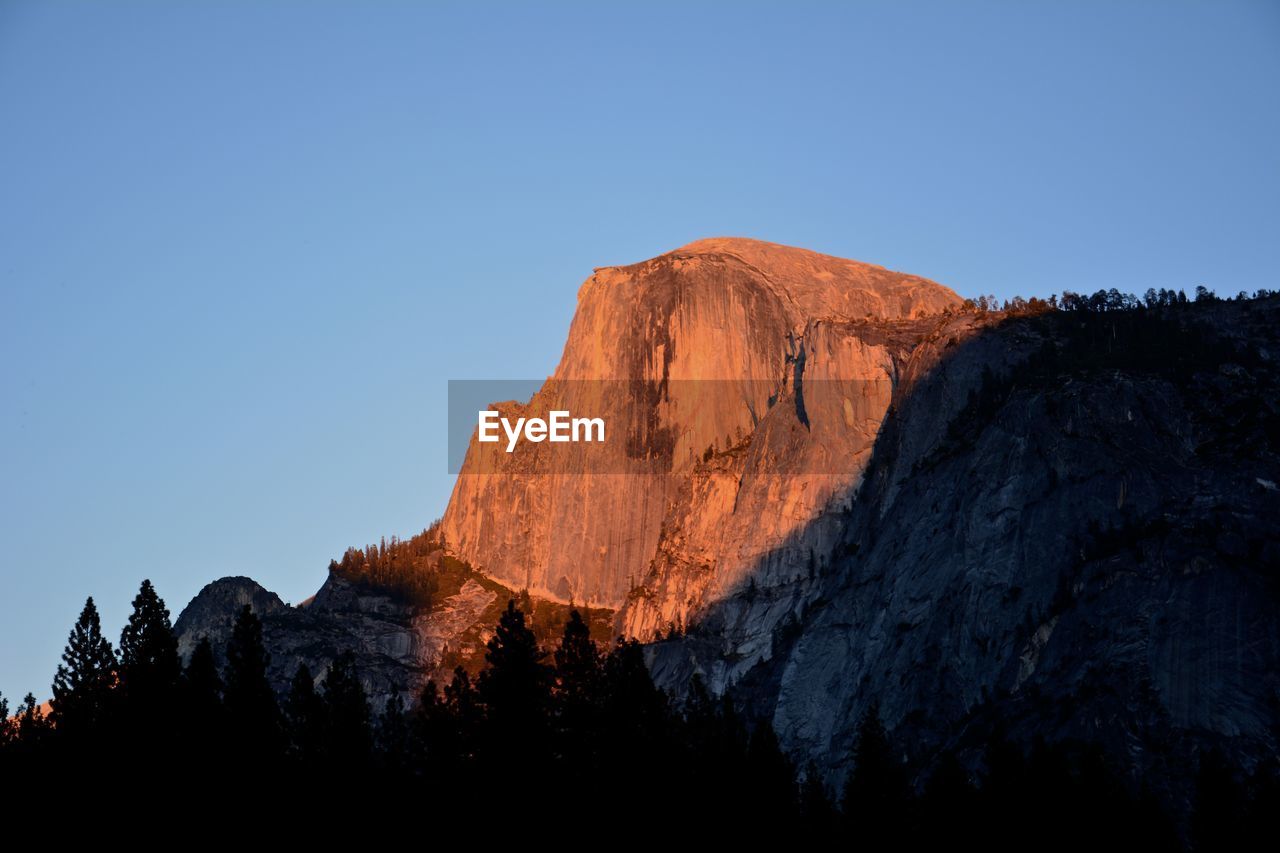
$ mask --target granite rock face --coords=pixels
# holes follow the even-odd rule
[[[302,606],[292,607],[247,577],[227,577],[207,585],[182,612],[174,625],[181,655],[186,660],[202,638],[209,638],[220,666],[225,662],[224,654],[235,617],[247,603],[263,622],[264,644],[270,656],[268,676],[274,688],[283,696],[300,664],[306,664],[319,686],[334,658],[348,650],[355,655],[357,671],[376,713],[396,691],[411,704],[428,678],[439,676],[438,668],[455,640],[479,621],[498,596],[471,580],[425,614],[387,594],[360,587],[331,573],[317,594]]]
[[[647,639],[686,624],[706,603],[746,582],[748,572],[772,554],[772,575],[809,571],[812,551],[824,550],[833,533],[817,519],[855,491],[902,365],[917,340],[935,328],[942,312],[961,303],[953,291],[927,280],[860,263],[750,239],[706,239],[637,265],[600,268],[582,285],[566,347],[556,372],[529,404],[503,403],[504,416],[559,408],[602,415],[625,433],[598,450],[551,462],[549,445],[520,445],[513,454],[483,452],[474,439],[443,520],[442,533],[450,551],[505,584],[557,600],[623,608],[619,624],[627,634]]]
[[[1018,740],[1079,738],[1130,758],[1133,771],[1158,786],[1162,766],[1213,742],[1245,767],[1275,751],[1280,717],[1280,523],[1280,299],[1201,304],[1113,318],[1059,313],[1018,319],[967,314],[951,318],[900,367],[892,404],[856,498],[829,507],[837,537],[815,557],[813,576],[778,578],[763,562],[757,583],[714,601],[683,636],[650,646],[651,667],[660,683],[679,692],[695,672],[775,726],[782,742],[802,762],[813,758],[835,783],[846,770],[858,722],[874,701],[897,742],[923,762],[937,747],[980,747],[996,729]]]

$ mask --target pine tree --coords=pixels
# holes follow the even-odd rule
[[[267,678],[268,655],[263,644],[262,624],[249,605],[245,605],[237,617],[227,648],[227,666],[224,693],[225,706],[232,732],[240,748],[263,759],[275,754],[280,746],[280,725],[279,712],[274,693]]]
[[[569,618],[565,625],[561,641],[554,655],[556,689],[561,696],[580,703],[592,696],[598,688],[598,683],[601,673],[601,657],[597,647],[590,637],[590,630],[578,610],[570,610]]]
[[[16,724],[9,718],[9,704],[7,699],[0,693],[0,753],[2,753],[12,742],[16,737]]]
[[[483,714],[479,698],[467,672],[460,666],[455,668],[452,679],[441,695],[433,681],[429,681],[422,693],[414,715],[413,727],[426,764],[432,768],[437,779],[458,780],[469,779],[474,771]]]
[[[181,675],[181,664],[168,611],[149,580],[143,580],[138,594],[133,601],[133,610],[122,633],[120,644],[120,685],[125,698],[132,706],[131,714],[140,716],[145,713],[167,714],[176,694]]]
[[[615,795],[623,799],[642,796],[645,791],[657,789],[670,783],[670,768],[681,759],[674,754],[674,740],[668,727],[668,709],[665,695],[654,686],[644,659],[642,647],[634,641],[619,641],[605,660],[602,684],[602,703],[599,733],[601,752],[619,765],[629,767],[628,777]]]
[[[600,713],[600,696],[602,680],[602,659],[596,644],[591,640],[589,626],[575,608],[566,623],[560,643],[554,654],[554,710],[556,721],[557,752],[566,764],[566,770],[579,778],[593,778],[601,763],[597,733]]]
[[[221,680],[211,644],[208,638],[203,637],[192,653],[182,676],[181,691],[185,717],[199,728],[207,729],[221,723],[223,685]]]
[[[397,689],[387,700],[379,720],[376,739],[377,752],[383,767],[388,770],[395,772],[403,770],[411,759],[412,755],[410,731],[403,701]]]
[[[93,598],[89,597],[70,635],[54,680],[51,720],[60,732],[68,736],[77,737],[95,732],[106,725],[117,673],[116,655],[110,643],[102,634],[100,620]]]
[[[36,752],[45,742],[51,731],[51,723],[32,693],[28,693],[16,710],[17,730],[17,741],[25,751]]]
[[[546,653],[539,649],[532,631],[526,627],[524,613],[516,607],[516,600],[510,600],[500,620],[493,638],[487,643],[486,659],[490,667],[481,673],[478,683],[478,691],[487,713],[493,745],[498,753],[512,751],[526,758],[547,748],[547,728],[550,699],[551,670],[541,662]]]
[[[184,742],[184,747],[194,765],[208,765],[220,761],[224,756],[223,744],[226,733],[226,721],[222,698],[223,687],[210,640],[206,637],[201,639],[193,651],[181,678],[179,692],[181,712],[179,716]]]
[[[314,678],[307,664],[301,663],[293,678],[289,694],[285,703],[285,717],[288,729],[291,752],[295,758],[305,763],[319,761],[325,750],[327,735],[327,707],[315,688]]]
[[[338,766],[349,767],[367,761],[371,750],[371,712],[366,693],[356,671],[354,654],[349,651],[341,654],[332,662],[323,684],[323,696],[326,707],[329,739],[328,744],[330,756]]]
[[[900,838],[906,818],[910,793],[905,771],[895,756],[876,706],[873,702],[861,721],[853,757],[853,767],[843,794],[843,810],[846,824],[856,832],[858,837],[872,847],[879,848],[890,844],[896,833]]]
[[[602,675],[602,659],[596,644],[591,640],[589,627],[576,609],[571,611],[559,645],[554,654],[554,681],[558,710],[566,725],[573,726],[589,725],[589,719],[600,691]]]

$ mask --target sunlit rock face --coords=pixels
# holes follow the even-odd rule
[[[509,455],[472,443],[442,523],[447,546],[461,558],[507,584],[550,598],[623,608],[619,626],[630,635],[646,639],[684,625],[710,601],[749,581],[760,584],[809,574],[834,533],[821,517],[851,498],[911,350],[961,301],[951,290],[925,279],[794,248],[741,238],[699,241],[641,264],[598,269],[582,286],[565,350],[554,375],[528,405],[501,404],[503,413],[544,412],[553,408],[604,415],[616,433],[603,447],[552,457],[558,448],[525,444]]]

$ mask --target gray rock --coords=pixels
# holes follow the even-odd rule
[[[861,490],[842,515],[840,538],[817,561],[817,578],[755,586],[714,603],[683,638],[655,644],[648,651],[656,679],[678,693],[695,671],[774,724],[784,745],[802,761],[814,759],[835,784],[846,772],[857,723],[873,702],[903,749],[923,763],[942,746],[977,752],[997,730],[1016,740],[1075,738],[1105,745],[1147,783],[1159,785],[1161,768],[1213,742],[1246,767],[1275,752],[1280,706],[1280,495],[1259,482],[1280,480],[1280,381],[1258,348],[1276,348],[1280,301],[1193,307],[1171,316],[1169,341],[1119,341],[1092,364],[1059,364],[1039,378],[1026,367],[1044,346],[1065,347],[1071,316],[1016,320],[978,334],[973,329],[945,352],[912,356],[926,367],[899,384]],[[1255,356],[1245,369],[1220,371],[1216,351]],[[965,407],[985,384],[996,392],[987,406]],[[1145,364],[1157,347],[1171,364]]]
[[[225,649],[235,617],[247,603],[263,622],[264,643],[269,655],[268,677],[276,691],[283,696],[299,666],[305,663],[319,685],[335,657],[350,650],[355,656],[356,668],[376,713],[398,691],[407,704],[412,704],[427,679],[438,674],[437,669],[453,641],[477,623],[497,595],[473,581],[466,581],[459,592],[447,598],[425,614],[384,594],[363,589],[331,573],[319,591],[305,606],[291,607],[247,577],[224,578],[207,585],[182,612],[174,626],[184,660],[204,636],[210,639],[220,666],[225,660]]]

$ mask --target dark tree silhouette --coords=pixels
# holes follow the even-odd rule
[[[179,689],[181,713],[180,718],[184,728],[183,741],[193,763],[209,764],[218,760],[222,754],[226,731],[226,721],[222,698],[223,687],[212,647],[207,637],[201,639],[192,652],[182,676]]]
[[[10,719],[9,712],[9,704],[7,699],[0,693],[0,752],[7,748],[16,738],[16,723]]]
[[[133,609],[123,630],[120,643],[120,687],[129,702],[152,709],[157,714],[170,714],[181,675],[181,665],[170,619],[170,614],[149,580],[144,580],[133,602]]]
[[[278,705],[266,674],[269,659],[263,643],[262,624],[249,605],[245,605],[237,616],[226,652],[227,664],[225,677],[224,700],[232,735],[240,750],[270,757],[278,753],[281,743],[281,730]]]
[[[860,724],[853,757],[853,766],[843,794],[843,810],[846,824],[859,840],[874,848],[887,847],[897,837],[906,821],[910,794],[907,777],[902,763],[895,754],[879,715],[878,706],[873,703],[865,713]]]
[[[284,704],[285,717],[288,729],[291,755],[306,763],[316,762],[324,752],[328,735],[326,704],[315,688],[315,680],[309,668],[304,663],[299,666],[291,682],[290,692]]]
[[[106,725],[117,674],[117,659],[111,644],[102,634],[100,618],[93,599],[89,596],[71,632],[54,679],[50,719],[61,735],[71,737],[87,736]]]
[[[405,704],[397,689],[387,700],[382,713],[379,718],[376,734],[376,753],[384,769],[395,774],[403,772],[411,761],[414,753],[411,747],[411,733],[405,708]]]
[[[554,704],[556,719],[557,752],[570,764],[571,772],[585,776],[593,773],[598,744],[593,742],[601,710],[599,701],[603,674],[600,651],[591,639],[589,627],[575,608],[565,625],[562,638],[554,654]]]
[[[16,709],[17,731],[17,738],[20,744],[30,752],[34,752],[40,747],[44,745],[52,731],[52,725],[50,718],[46,716],[33,694],[27,692],[22,702]]]
[[[195,647],[183,675],[183,692],[188,701],[188,711],[199,708],[207,710],[221,707],[223,686],[211,644],[206,636]]]
[[[356,671],[354,654],[348,651],[338,656],[331,664],[323,685],[323,697],[326,708],[328,731],[328,747],[331,758],[338,766],[349,768],[368,761],[372,745],[371,712],[365,691]]]
[[[490,761],[504,755],[504,760],[530,760],[548,753],[548,725],[552,672],[542,661],[547,655],[539,647],[531,630],[526,626],[524,614],[512,599],[502,615],[494,636],[487,644],[486,660],[489,667],[482,672],[477,684],[479,696],[484,706],[492,751]]]
[[[173,685],[166,613],[155,591],[144,583],[122,641],[119,667],[90,600],[71,634],[60,675],[54,728],[30,693],[11,717],[0,696],[0,774],[13,781],[5,803],[71,780],[96,793],[109,778],[116,793],[140,803],[164,804],[168,766],[184,771],[181,797],[235,791],[239,796],[295,796],[310,803],[341,788],[347,806],[406,810],[423,802],[468,821],[500,814],[512,821],[570,805],[582,831],[623,826],[642,802],[677,824],[713,814],[733,815],[728,834],[875,849],[953,846],[960,838],[988,849],[1023,848],[1030,842],[1056,849],[1079,849],[1097,840],[1126,849],[1175,849],[1180,846],[1165,812],[1112,771],[1099,748],[1078,744],[1034,744],[1029,753],[995,732],[980,756],[981,740],[934,754],[907,756],[895,749],[874,704],[860,723],[841,815],[827,795],[821,761],[809,764],[800,785],[763,709],[736,708],[730,691],[714,697],[699,676],[691,677],[679,710],[653,683],[641,645],[620,640],[603,656],[592,641],[585,620],[571,614],[549,668],[522,611],[510,603],[488,648],[488,666],[476,685],[460,666],[443,693],[430,681],[410,711],[395,693],[374,722],[354,655],[346,652],[331,663],[320,691],[306,666],[298,668],[281,714],[268,679],[262,624],[248,607],[239,612],[226,653],[225,690],[210,642],[200,641],[176,684],[178,728],[164,755],[137,746],[155,732],[128,725],[155,717],[150,685]],[[1270,762],[1245,773],[1216,752],[1201,756],[1192,816],[1178,815],[1196,850],[1240,849],[1273,833],[1280,790],[1280,765]],[[1192,780],[1172,764],[1171,782],[1189,791]],[[924,778],[924,793],[918,797],[909,780]]]

